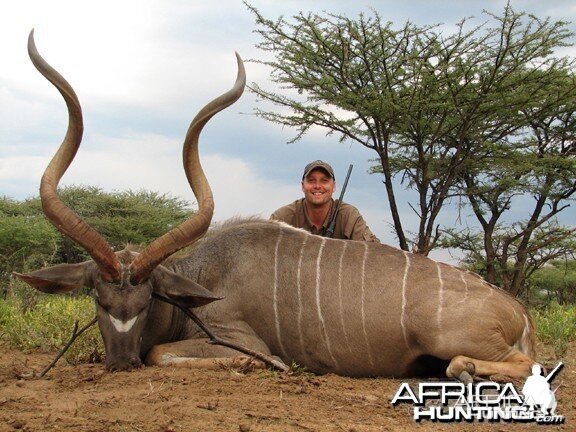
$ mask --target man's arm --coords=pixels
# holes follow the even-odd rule
[[[343,229],[344,234],[348,239],[362,241],[380,243],[380,240],[372,233],[364,219],[360,213],[355,207],[348,204],[342,203],[342,207],[340,215],[342,217]]]
[[[353,240],[359,240],[369,242],[381,243],[379,239],[373,234],[362,217],[361,215],[355,224],[350,239]]]

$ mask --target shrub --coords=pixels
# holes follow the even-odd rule
[[[555,303],[550,303],[547,307],[540,309],[533,309],[532,313],[536,326],[538,339],[543,343],[553,346],[556,357],[563,357],[566,353],[570,342],[576,339],[576,306],[562,306]]]
[[[114,250],[121,250],[126,243],[137,244],[147,244],[185,220],[193,213],[187,201],[167,195],[143,190],[139,191],[105,192],[96,187],[82,186],[72,186],[59,189],[61,200],[71,208],[106,239]],[[5,297],[10,294],[12,271],[24,272],[59,263],[76,263],[89,259],[88,255],[81,247],[68,237],[60,234],[44,216],[41,208],[40,197],[30,198],[24,201],[17,201],[5,196],[0,196],[0,274],[0,296]]]
[[[576,260],[560,260],[553,261],[546,267],[539,269],[530,276],[529,283],[533,297],[542,302],[556,301],[560,304],[572,304],[576,303]]]
[[[37,304],[31,308],[24,310],[21,301],[16,297],[12,297],[6,300],[0,300],[0,340],[12,347],[26,352],[35,351],[53,351],[61,348],[67,343],[71,336],[75,321],[79,320],[79,327],[84,326],[92,320],[95,314],[95,308],[93,300],[87,296],[76,297],[62,296],[44,296],[39,299]],[[103,358],[104,351],[100,333],[97,326],[93,326],[78,338],[66,353],[64,357],[69,363],[74,364],[99,361]]]

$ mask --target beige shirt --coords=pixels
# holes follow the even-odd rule
[[[339,211],[337,215],[333,238],[355,240],[380,243],[379,239],[372,233],[357,208],[342,201]],[[300,228],[317,235],[322,235],[325,231],[329,222],[332,211],[336,208],[337,201],[333,199],[332,210],[326,219],[321,229],[316,229],[310,220],[304,208],[304,197],[288,205],[280,208],[273,213],[270,218],[275,220],[282,221],[295,227]]]

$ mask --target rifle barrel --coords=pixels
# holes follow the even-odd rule
[[[331,217],[330,221],[326,230],[323,236],[332,238],[334,234],[336,219],[338,213],[344,196],[351,173],[353,168],[353,164],[350,164],[348,170],[336,207]]]
[[[564,365],[562,361],[560,361],[558,365],[546,376],[546,380],[547,382],[551,382],[554,377],[557,373]]]

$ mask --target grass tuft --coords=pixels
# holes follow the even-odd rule
[[[28,308],[16,297],[12,297],[6,300],[0,300],[0,341],[14,348],[27,352],[37,351],[46,352],[54,351],[63,347],[71,337],[75,321],[79,320],[79,327],[86,325],[95,316],[95,308],[94,301],[89,297],[48,296],[39,299],[38,303],[32,307]],[[104,351],[100,333],[97,326],[93,326],[78,338],[63,357],[72,364],[102,361]]]

